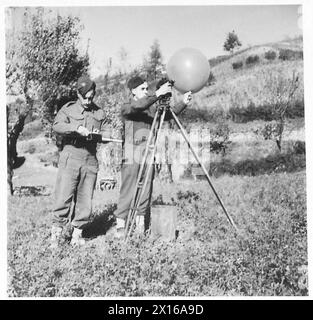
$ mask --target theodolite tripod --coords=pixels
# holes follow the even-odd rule
[[[134,226],[136,215],[149,179],[150,174],[154,160],[156,148],[160,132],[167,112],[169,112],[177,125],[189,148],[206,176],[207,180],[229,221],[237,232],[237,228],[232,218],[227,211],[221,199],[217,193],[214,187],[207,171],[190,142],[188,138],[187,133],[180,122],[178,118],[169,105],[168,103],[164,105],[159,105],[154,117],[142,160],[140,166],[135,189],[125,226],[125,241],[127,242]]]

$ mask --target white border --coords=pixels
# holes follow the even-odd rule
[[[1,30],[5,31],[4,22],[4,8],[10,6],[50,6],[54,7],[75,6],[114,6],[147,5],[151,6],[176,5],[282,5],[286,4],[303,5],[303,25],[304,47],[304,69],[305,91],[305,111],[307,166],[306,170],[307,178],[307,198],[308,234],[308,242],[309,248],[308,252],[309,270],[309,297],[205,297],[192,297],[187,299],[200,301],[209,299],[214,300],[283,300],[312,300],[313,293],[312,262],[313,257],[312,246],[312,219],[310,216],[313,208],[311,199],[313,187],[312,172],[312,162],[313,142],[312,135],[313,103],[312,94],[313,88],[312,65],[313,49],[312,45],[313,39],[312,33],[313,29],[313,2],[309,0],[290,1],[271,1],[267,0],[261,1],[236,0],[230,1],[215,0],[207,1],[177,1],[169,0],[147,1],[115,1],[93,0],[88,1],[50,0],[41,1],[37,0],[5,0],[1,2],[0,23]],[[1,181],[6,182],[1,184],[0,195],[1,195],[0,226],[0,299],[8,299],[6,290],[7,286],[7,208],[6,165],[6,155],[4,154],[0,161],[1,169]],[[0,110],[1,121],[0,132],[2,150],[6,150],[6,125],[5,104],[3,100]],[[5,39],[4,32],[2,32],[0,41],[1,51],[0,63],[3,71],[5,64]],[[77,300],[116,300],[117,298],[122,300],[136,300],[133,298],[113,297],[104,297],[102,298],[81,298]],[[1,77],[1,92],[5,95],[5,74],[3,73]],[[185,300],[187,297],[161,297],[165,300]],[[75,298],[39,298],[43,300],[75,300]],[[135,299],[137,300],[151,300],[160,299],[160,297],[144,297]],[[10,298],[10,300],[33,300],[36,298]]]

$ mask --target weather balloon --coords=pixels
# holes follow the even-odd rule
[[[190,91],[193,93],[200,91],[204,87],[208,80],[209,76],[210,68],[208,60],[199,50],[192,48],[183,48],[176,52],[170,59],[168,63],[166,68],[169,79],[174,81],[174,86],[179,92],[184,93]]]

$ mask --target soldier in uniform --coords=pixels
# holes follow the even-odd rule
[[[98,161],[96,155],[97,142],[85,139],[89,133],[100,133],[104,122],[104,111],[92,102],[95,94],[95,83],[86,76],[82,76],[77,83],[77,91],[78,99],[64,105],[57,114],[53,126],[53,130],[58,134],[63,135],[63,149],[59,156],[58,171],[55,189],[55,202],[53,211],[51,237],[51,248],[57,247],[62,236],[62,231],[67,223],[70,222],[73,228],[71,243],[73,245],[82,245],[86,242],[82,235],[82,231],[89,221],[91,211],[92,199],[97,177],[98,167]]]
[[[125,230],[125,223],[130,207],[135,188],[141,161],[144,152],[154,116],[157,111],[158,102],[171,93],[172,87],[169,81],[160,84],[154,92],[148,89],[148,84],[142,77],[137,76],[130,79],[127,85],[130,91],[130,98],[121,106],[121,115],[124,122],[124,142],[123,147],[124,155],[121,170],[121,180],[122,180],[119,199],[117,209],[114,213],[116,220],[115,238],[119,238],[123,237]],[[145,231],[145,216],[149,216],[154,174],[154,170],[151,170],[147,186],[144,193],[136,215],[136,230],[141,233]],[[191,99],[191,92],[186,92],[183,97],[183,101],[173,106],[172,109],[177,115],[184,110]],[[168,116],[165,120],[169,120]]]

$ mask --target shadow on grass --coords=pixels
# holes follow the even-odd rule
[[[238,175],[243,176],[255,176],[267,174],[280,173],[284,172],[288,173],[297,172],[306,169],[306,159],[305,154],[275,154],[277,155],[272,155],[256,160],[248,159],[234,163],[229,159],[224,159],[219,162],[212,162],[207,169],[210,176],[217,178],[225,174],[232,176]],[[205,180],[206,178],[201,169],[197,164],[192,167],[189,167],[185,172],[184,179],[189,179],[193,178],[199,180]]]
[[[104,235],[108,232],[113,225],[115,221],[113,214],[117,207],[116,203],[108,205],[105,209],[94,212],[93,216],[93,220],[88,224],[84,230],[84,237],[87,238],[95,238],[99,236]]]

